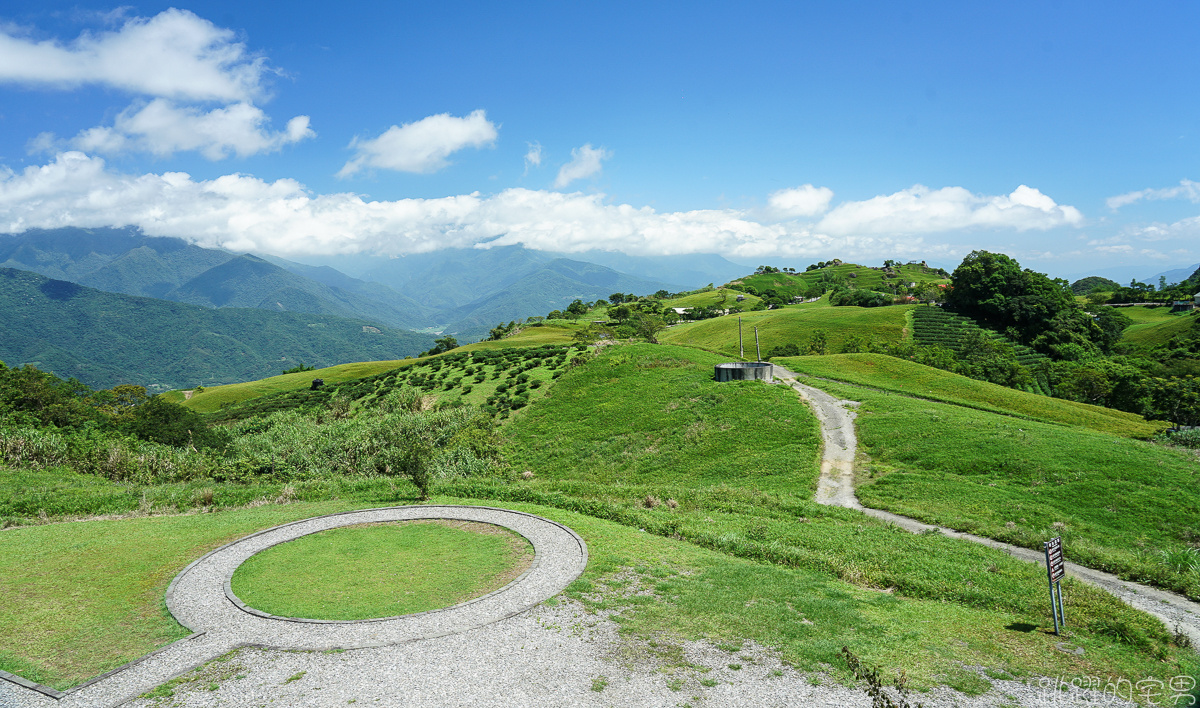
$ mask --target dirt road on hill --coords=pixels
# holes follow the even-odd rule
[[[947,536],[986,545],[1028,562],[1044,563],[1043,552],[1015,546],[987,538],[930,525],[911,518],[864,507],[857,499],[854,489],[854,463],[857,445],[854,423],[858,402],[839,399],[819,389],[800,383],[795,373],[776,365],[775,376],[794,389],[814,412],[821,426],[823,445],[820,476],[815,501],[822,504],[854,509],[914,533],[935,530]],[[1082,581],[1107,591],[1130,606],[1157,617],[1171,630],[1180,630],[1191,639],[1193,647],[1200,651],[1200,604],[1179,595],[1152,587],[1123,580],[1112,574],[1067,562],[1066,569],[1069,574]]]

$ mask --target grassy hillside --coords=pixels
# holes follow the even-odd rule
[[[309,390],[313,379],[321,378],[327,386],[375,376],[401,368],[426,364],[431,357],[424,357],[419,359],[409,359],[341,364],[310,371],[278,375],[255,381],[207,387],[186,397],[182,390],[172,391],[165,395],[171,400],[203,413],[213,412],[225,406],[255,399],[261,397]],[[485,350],[498,350],[570,343],[576,329],[565,325],[558,326],[527,327],[502,340],[480,342],[457,348],[452,353]]]
[[[1138,307],[1120,308],[1120,311],[1134,319],[1134,323],[1122,333],[1121,343],[1145,346],[1163,346],[1173,337],[1187,332],[1196,325],[1200,312],[1194,311],[1189,314],[1169,314],[1169,307],[1152,308]]]
[[[761,298],[727,288],[722,287],[717,289],[693,293],[663,301],[664,307],[675,308],[683,308],[715,306],[725,309],[739,306],[746,310],[761,302]],[[740,304],[736,298],[741,295],[744,299]]]
[[[1001,413],[1025,419],[1079,427],[1123,437],[1148,438],[1161,431],[1166,424],[1146,421],[1140,416],[1107,408],[1047,397],[977,380],[890,356],[874,354],[844,354],[827,356],[790,357],[776,361],[795,372],[967,407],[990,412]]]
[[[812,379],[808,382],[842,397],[863,402],[856,422],[864,461],[859,466],[859,497],[863,504],[1035,549],[1051,536],[1062,535],[1069,559],[1131,579],[1151,582],[1200,599],[1200,575],[1186,564],[1187,545],[1200,541],[1195,522],[1200,516],[1199,468],[1194,454],[1076,426],[1021,420],[964,406],[884,393],[869,388]],[[1173,566],[1170,557],[1184,552],[1185,565]],[[916,392],[929,394],[914,382],[906,385]]]
[[[737,358],[738,352],[738,318],[742,318],[742,327],[747,359],[755,359],[754,328],[757,327],[764,357],[773,347],[791,343],[804,343],[818,330],[825,330],[829,351],[838,352],[851,337],[896,344],[905,336],[906,314],[915,306],[896,306],[873,308],[845,307],[829,307],[822,302],[806,306],[790,306],[775,310],[744,313],[679,325],[671,328],[658,336],[661,342],[699,348]]]
[[[1043,571],[991,549],[938,536],[907,534],[848,510],[819,506],[811,501],[820,443],[813,415],[791,390],[758,382],[715,383],[711,368],[722,356],[676,346],[610,346],[584,364],[561,367],[548,392],[499,425],[510,468],[506,475],[439,479],[434,502],[498,505],[538,514],[572,526],[589,544],[589,570],[566,593],[592,609],[610,612],[629,635],[650,639],[665,658],[682,656],[681,640],[705,638],[735,654],[747,639],[769,646],[798,668],[848,677],[837,651],[844,645],[889,672],[904,669],[918,687],[946,683],[969,695],[987,690],[990,676],[1084,674],[1166,678],[1194,668],[1160,625],[1098,591],[1067,580],[1065,591],[1075,644],[1086,648],[1083,657],[1055,651],[1047,626]],[[17,599],[0,607],[0,667],[65,687],[182,634],[162,609],[161,596],[170,578],[191,559],[233,537],[286,520],[344,509],[410,502],[413,488],[404,479],[349,476],[293,480],[196,481],[176,484],[113,483],[55,469],[0,473],[0,483],[27,499],[21,523],[36,522],[36,510],[71,501],[85,514],[88,499],[110,502],[109,512],[205,507],[218,513],[26,526],[0,531],[0,594]],[[505,377],[530,363],[524,351],[477,350],[443,356],[440,370],[422,374],[463,390],[455,378],[480,355],[506,355]],[[696,696],[708,686],[677,658],[670,667]],[[485,380],[494,381],[495,364],[483,364]],[[963,665],[989,667],[987,676],[962,669]],[[402,370],[412,386],[416,361]],[[102,564],[77,562],[80,557],[108,559]],[[456,354],[464,366],[445,364]],[[76,612],[58,611],[69,600]]]
[[[759,294],[771,288],[787,298],[802,294],[813,284],[824,278],[844,279],[859,288],[888,292],[890,288],[885,283],[896,285],[912,283],[922,284],[929,282],[939,283],[948,282],[941,274],[930,268],[916,264],[895,267],[896,278],[885,278],[883,269],[851,264],[842,264],[795,274],[785,273],[773,273],[747,276],[733,282],[753,287]]]
[[[21,334],[0,339],[0,359],[13,366],[29,363],[64,377],[74,377],[91,386],[107,388],[127,382],[151,387],[178,388],[257,379],[303,363],[320,367],[348,361],[390,360],[417,353],[432,345],[433,337],[379,326],[375,323],[325,316],[247,309],[212,309],[148,298],[112,294],[20,270],[0,269],[0,331]]]

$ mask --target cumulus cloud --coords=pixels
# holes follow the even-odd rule
[[[819,215],[827,211],[833,196],[833,191],[825,187],[815,187],[809,183],[798,187],[776,191],[769,196],[768,203],[771,209],[778,215],[784,218],[793,217],[809,217]]]
[[[528,150],[524,157],[525,167],[525,174],[527,174],[531,167],[540,167],[542,160],[542,146],[539,142],[528,143]]]
[[[356,152],[355,156],[345,164],[338,173],[338,177],[348,177],[365,168],[377,168],[416,173],[433,173],[449,165],[446,158],[453,153],[468,147],[480,148],[494,144],[498,134],[497,127],[487,119],[484,110],[477,110],[465,117],[456,117],[446,113],[429,116],[418,121],[400,126],[394,125],[375,139],[356,139],[349,144]]]
[[[602,162],[612,157],[612,153],[602,148],[596,149],[590,143],[578,148],[571,150],[572,160],[561,167],[554,184],[555,189],[564,188],[572,182],[598,174],[602,169]]]
[[[165,156],[180,151],[197,151],[210,160],[220,160],[234,153],[240,157],[278,150],[285,145],[316,136],[306,115],[291,118],[283,131],[271,132],[266,127],[270,120],[262,110],[248,103],[242,102],[204,112],[196,107],[180,107],[165,99],[156,99],[146,104],[130,107],[117,116],[113,126],[101,126],[84,130],[68,142],[69,146],[88,152],[106,154],[136,151]],[[43,134],[34,140],[33,147],[44,149],[56,147],[58,142]]]
[[[1200,203],[1200,182],[1195,182],[1184,178],[1178,186],[1164,189],[1146,189],[1109,197],[1106,201],[1107,206],[1114,211],[1142,200],[1166,200],[1183,198],[1195,203]]]
[[[249,54],[231,30],[220,28],[186,10],[169,9],[151,18],[131,18],[117,31],[84,34],[66,44],[53,40],[37,41],[0,28],[0,81],[71,88],[87,84],[97,84],[146,95],[190,100],[232,102],[249,100],[263,94],[262,78],[268,70],[264,58]]]
[[[928,233],[977,228],[1001,228],[1021,231],[1080,225],[1083,220],[1082,214],[1072,206],[1061,206],[1035,188],[1022,185],[1007,196],[976,195],[961,187],[950,187],[934,190],[917,184],[912,188],[862,201],[842,203],[826,214],[814,228],[833,234],[901,234]]]
[[[184,173],[126,175],[112,172],[100,158],[73,151],[62,153],[46,165],[0,170],[0,232],[19,232],[31,228],[119,226],[134,225],[151,235],[182,237],[202,245],[283,254],[379,253],[397,255],[457,247],[487,247],[518,244],[535,249],[570,253],[598,249],[641,255],[719,253],[736,257],[814,257],[832,253],[845,257],[890,257],[954,255],[947,244],[926,243],[920,235],[832,232],[797,220],[770,223],[757,220],[747,210],[719,209],[661,213],[649,207],[607,203],[604,195],[510,188],[490,196],[477,193],[430,199],[368,200],[353,192],[314,194],[294,180],[267,181],[237,173],[199,181]],[[1049,228],[1052,219],[1030,228]],[[839,205],[850,210],[859,202]]]

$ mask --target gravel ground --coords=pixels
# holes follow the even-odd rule
[[[446,706],[739,706],[811,706],[820,708],[872,706],[864,691],[838,685],[823,675],[805,675],[783,664],[770,652],[751,644],[731,653],[704,642],[656,642],[656,646],[620,635],[617,623],[586,611],[574,601],[565,600],[552,607],[544,605],[502,622],[459,634],[390,647],[354,650],[337,653],[242,649],[187,676],[173,687],[174,695],[157,699],[140,699],[128,705],[142,708],[241,706],[323,706],[371,705],[439,707]],[[1099,693],[1054,690],[1035,682],[994,681],[991,692],[971,698],[946,688],[909,696],[930,708],[1012,706],[1071,706],[1128,705],[1099,701]]]

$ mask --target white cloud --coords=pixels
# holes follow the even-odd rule
[[[186,10],[169,9],[151,18],[131,18],[117,31],[84,34],[67,45],[53,40],[37,41],[16,35],[12,30],[0,30],[0,81],[71,88],[87,84],[97,84],[146,95],[190,100],[232,102],[248,100],[262,95],[262,77],[268,70],[264,58],[250,55],[231,30],[218,27]]]
[[[536,249],[569,252],[603,249],[643,255],[717,253],[738,257],[815,257],[835,254],[842,258],[951,257],[960,251],[948,243],[927,243],[922,236],[864,232],[832,232],[795,220],[779,223],[757,222],[748,210],[720,209],[660,213],[649,207],[606,203],[604,195],[512,188],[487,196],[477,193],[439,198],[370,201],[355,193],[313,194],[295,180],[266,181],[234,173],[211,180],[196,180],[184,173],[124,175],[109,170],[102,159],[68,151],[44,166],[0,170],[0,233],[71,225],[85,227],[136,225],[150,235],[177,236],[204,245],[282,254],[380,253],[397,255],[456,247],[486,247],[517,244]],[[866,202],[840,204],[848,213]],[[1032,228],[1050,228],[1050,220]],[[993,198],[1007,204],[1011,197]]]
[[[1084,218],[1075,207],[1057,205],[1052,199],[1038,190],[1022,185],[1007,196],[976,195],[961,187],[950,187],[934,190],[918,185],[906,190],[861,201],[841,203],[826,215],[814,228],[836,235],[853,234],[904,234],[929,233],[978,228],[1001,228],[1021,231],[1080,225]]]
[[[197,151],[210,160],[220,160],[234,153],[240,157],[278,150],[285,145],[315,136],[309,125],[308,115],[291,118],[283,131],[272,132],[264,128],[270,120],[261,109],[244,102],[205,112],[195,107],[180,107],[165,99],[156,99],[139,107],[132,106],[119,114],[111,127],[94,127],[81,132],[68,142],[71,147],[91,153],[110,154],[133,151],[146,152],[163,157],[179,151]],[[44,133],[34,140],[34,146],[44,149],[55,145],[59,141],[49,141]]]
[[[351,141],[350,147],[356,149],[356,154],[338,173],[338,177],[349,177],[364,168],[376,168],[418,173],[432,173],[449,165],[446,159],[450,154],[468,147],[480,148],[493,144],[498,136],[497,126],[487,120],[485,110],[477,110],[465,117],[456,117],[446,113],[429,116],[418,121],[400,126],[394,125],[377,138]]]
[[[528,143],[528,151],[524,157],[525,167],[525,173],[526,175],[531,167],[540,167],[542,160],[542,154],[543,148],[539,142]]]
[[[825,187],[815,187],[809,183],[799,187],[780,190],[771,194],[768,199],[769,206],[775,213],[784,218],[820,215],[828,210],[833,196],[833,191]]]
[[[1200,203],[1200,183],[1183,178],[1179,186],[1161,189],[1146,189],[1109,197],[1106,201],[1107,206],[1114,211],[1128,205],[1144,199],[1151,200],[1163,200],[1183,198],[1195,203]]]
[[[596,149],[590,143],[578,148],[571,150],[572,160],[561,167],[554,184],[555,189],[564,188],[572,182],[598,174],[602,169],[602,161],[611,158],[612,153],[602,148]]]

